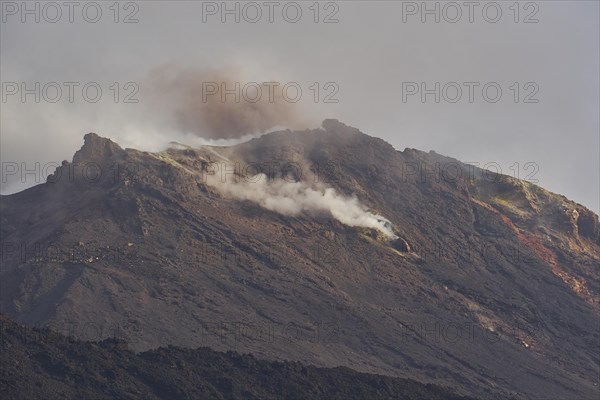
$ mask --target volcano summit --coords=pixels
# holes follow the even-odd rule
[[[0,199],[2,250],[0,311],[22,324],[42,326],[77,339],[97,341],[115,336],[137,352],[172,345],[189,348],[208,347],[218,351],[233,350],[267,360],[291,360],[322,367],[344,366],[360,372],[400,377],[445,387],[458,394],[484,398],[597,398],[598,392],[600,225],[597,215],[583,206],[526,181],[489,173],[451,158],[412,149],[397,151],[390,144],[333,120],[325,120],[321,129],[273,132],[238,145],[191,147],[178,145],[157,154],[124,148],[95,134],[86,134],[83,147],[40,185]]]

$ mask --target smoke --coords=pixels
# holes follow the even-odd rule
[[[292,98],[296,84],[292,83],[290,90],[283,90],[285,84],[274,81],[251,80],[246,78],[241,68],[230,67],[217,70],[194,68],[180,68],[173,66],[164,66],[150,72],[150,79],[143,85],[145,89],[144,100],[148,100],[153,109],[150,115],[159,116],[167,125],[167,129],[208,139],[238,139],[245,136],[263,133],[276,128],[303,129],[314,124],[314,118]]]
[[[244,180],[236,182],[226,181],[214,182],[206,181],[224,195],[241,200],[251,201],[269,210],[288,216],[294,216],[304,212],[327,212],[342,224],[355,227],[362,227],[375,229],[381,232],[389,239],[394,239],[398,237],[393,233],[390,221],[383,217],[368,211],[366,207],[360,203],[356,197],[346,197],[339,194],[332,188],[314,188],[303,182],[291,182],[284,180],[273,180],[269,182],[265,173],[254,176],[251,182]]]
[[[245,78],[241,68],[206,69],[166,66],[152,71],[148,83],[143,86],[149,89],[144,96],[153,107],[152,116],[162,118],[163,124],[167,123],[167,130],[194,135],[210,141],[232,141],[278,128],[302,129],[315,124],[317,117],[289,99],[282,83],[274,81],[253,81]],[[218,182],[207,182],[225,196],[254,202],[264,208],[284,215],[293,216],[305,212],[313,213],[326,212],[344,225],[376,229],[390,239],[396,239],[391,223],[385,218],[370,212],[354,197],[346,197],[339,194],[333,188],[311,187],[307,183],[268,179],[267,175],[259,174],[250,182],[246,180]]]

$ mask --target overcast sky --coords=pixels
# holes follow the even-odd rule
[[[315,128],[323,117],[336,118],[373,136],[381,137],[400,151],[407,147],[436,152],[528,179],[599,212],[599,170],[599,98],[599,2],[585,1],[490,2],[480,1],[471,8],[463,2],[426,2],[429,10],[439,9],[439,15],[423,13],[422,2],[363,1],[315,2],[228,3],[227,8],[240,11],[222,15],[222,2],[163,1],[129,2],[76,2],[71,10],[63,3],[27,2],[28,14],[21,2],[3,1],[0,33],[2,97],[1,121],[2,193],[8,194],[43,181],[44,163],[70,160],[90,130],[126,146],[156,151],[171,139],[195,143],[196,138],[156,116],[173,105],[157,103],[153,71],[159,68],[236,70],[242,87],[249,82],[277,81],[302,90],[302,96],[294,106],[305,118],[306,127]],[[41,172],[23,177],[12,173],[13,163],[32,169],[37,161]],[[34,93],[23,95],[22,88],[35,90],[39,82],[39,104]],[[103,94],[93,102],[98,86]],[[61,86],[61,97],[57,100],[56,86]],[[422,99],[421,88],[431,91]],[[69,84],[74,89],[69,102]],[[87,97],[81,92],[86,83]]]

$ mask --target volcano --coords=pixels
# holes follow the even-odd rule
[[[346,367],[358,372],[399,377],[444,387],[458,394],[483,398],[577,399],[598,397],[600,224],[597,215],[583,206],[526,181],[485,171],[437,153],[408,149],[399,152],[388,143],[335,120],[326,120],[319,130],[273,132],[232,147],[178,145],[157,154],[126,148],[92,133],[85,135],[83,147],[40,185],[0,199],[2,251],[0,311],[19,323],[51,330],[86,342],[117,338],[137,353],[171,345],[251,354],[260,360],[300,362],[318,367]]]

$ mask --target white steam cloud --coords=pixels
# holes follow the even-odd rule
[[[355,196],[346,197],[339,194],[332,188],[314,188],[303,182],[291,182],[283,180],[269,180],[265,174],[261,174],[254,177],[252,182],[244,180],[237,182],[207,182],[224,195],[241,200],[251,201],[269,210],[288,216],[294,216],[304,212],[328,212],[333,217],[344,225],[376,229],[385,235],[390,240],[398,238],[394,233],[390,221],[383,217],[368,211]]]

